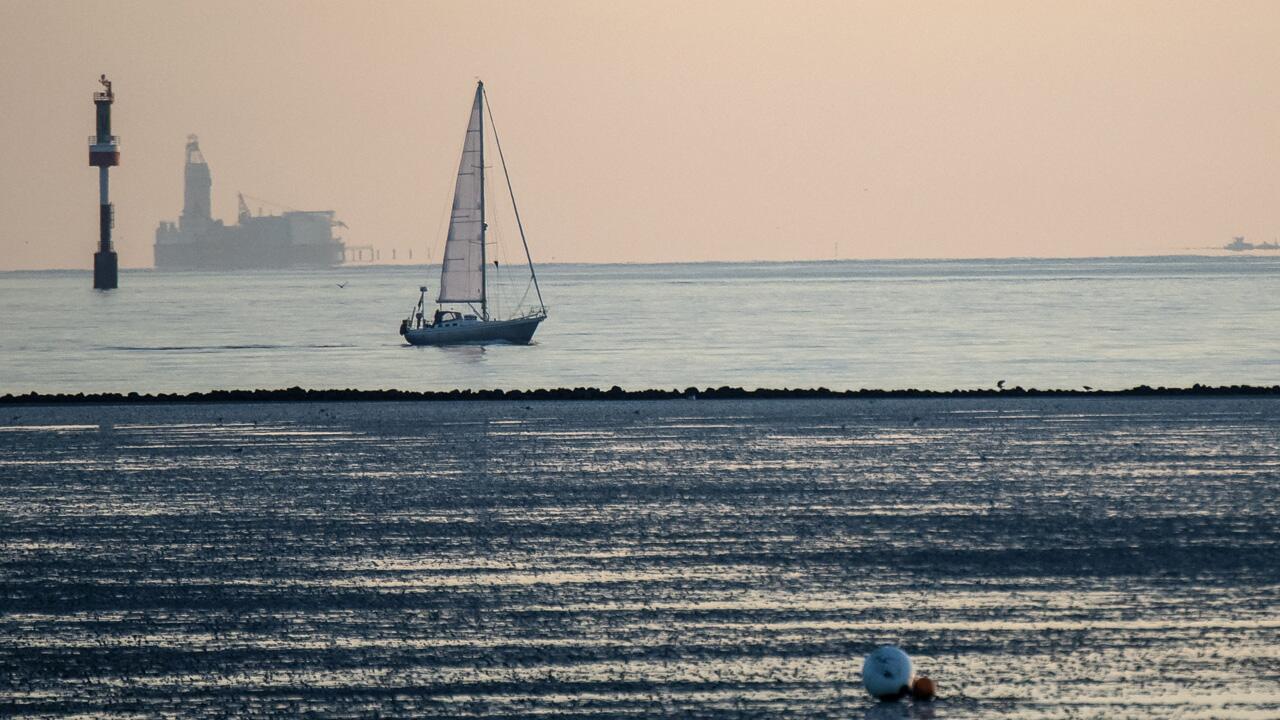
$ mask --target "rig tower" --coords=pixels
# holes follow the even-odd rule
[[[114,209],[109,200],[108,168],[119,164],[119,138],[111,134],[111,109],[114,99],[112,84],[104,74],[99,79],[105,91],[95,93],[93,99],[96,109],[96,134],[89,137],[89,164],[99,168],[100,204],[100,233],[98,249],[94,256],[94,288],[101,290],[115,289],[118,285],[118,258],[111,241],[111,230],[114,224]]]

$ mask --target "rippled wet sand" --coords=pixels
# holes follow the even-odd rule
[[[94,717],[264,715],[620,716],[767,717],[1280,717],[1280,401],[1264,399],[1114,399],[334,404],[0,409],[0,715]],[[861,656],[883,641],[901,644],[939,684],[944,698],[932,704],[874,704],[860,688]]]

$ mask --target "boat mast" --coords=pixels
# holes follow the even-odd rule
[[[493,126],[493,134],[511,199],[515,217],[525,252],[532,280],[542,312],[546,314],[546,307],[541,295],[530,253],[515,199],[514,193],[505,160],[496,128],[492,118],[492,110],[490,105],[490,121]],[[480,85],[484,98],[484,105],[489,105],[487,94]]]
[[[482,278],[481,289],[481,317],[485,320],[489,319],[487,307],[486,266],[486,239],[487,225],[485,221],[485,182],[484,175],[483,104],[481,100],[483,92],[483,81],[477,81],[476,102],[479,122],[478,129],[480,139],[479,146],[480,220],[481,225],[480,242],[481,261],[480,266]]]

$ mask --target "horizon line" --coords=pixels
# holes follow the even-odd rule
[[[942,257],[842,258],[653,260],[586,261],[582,260],[560,261],[539,261],[535,265],[622,266],[656,266],[724,264],[796,264],[851,263],[939,262],[1049,261],[1076,260],[1080,261],[1107,260],[1252,258],[1280,259],[1280,252],[1262,250],[1259,255],[1248,251],[1231,251],[1219,247],[1188,248],[1186,253],[1133,254],[1127,255],[1041,255]],[[120,270],[133,272],[144,271],[171,273],[254,274],[277,271],[309,271],[370,268],[440,267],[440,262],[371,262],[367,263],[346,263],[324,267],[248,268],[214,270],[160,269],[154,266],[121,266]],[[0,269],[0,274],[52,272],[93,273],[92,267],[64,267]],[[1200,250],[1216,250],[1215,255],[1196,252]]]

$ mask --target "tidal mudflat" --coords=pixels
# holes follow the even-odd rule
[[[769,401],[306,403],[0,408],[0,716],[434,715],[447,716],[938,717],[1278,717],[1280,708],[1280,398],[995,398],[991,399]],[[863,654],[884,641],[900,644],[941,687],[937,703],[880,705],[864,695],[858,675]]]

